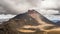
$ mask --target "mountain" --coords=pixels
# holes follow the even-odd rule
[[[49,20],[39,13],[37,11],[33,10],[28,10],[28,12],[22,14],[18,14],[18,15],[12,18],[8,21],[4,22],[3,26],[4,24],[4,29],[5,31],[3,32],[10,34],[32,34],[43,33],[45,29],[46,30],[49,30],[55,28],[56,28],[56,24]]]
[[[60,22],[59,20],[56,24],[60,26]]]

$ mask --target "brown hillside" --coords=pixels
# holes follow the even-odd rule
[[[53,29],[57,29],[59,27],[57,25],[50,21],[39,13],[37,11],[33,10],[27,10],[29,11],[23,14],[20,14],[18,15],[6,22],[3,22],[7,25],[4,25],[4,30],[3,28],[4,34],[46,34],[44,33],[49,32],[53,30]],[[60,30],[59,29],[59,31],[60,31]]]

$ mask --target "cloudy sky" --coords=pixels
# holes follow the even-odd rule
[[[29,9],[34,9],[39,11],[40,12],[39,10],[42,9],[49,10],[53,9],[51,10],[55,9],[53,10],[60,10],[60,0],[0,0],[0,14],[19,14],[24,13]]]

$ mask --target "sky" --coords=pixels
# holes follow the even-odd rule
[[[60,18],[59,18],[60,16],[58,17],[58,16],[57,17],[56,16],[53,16],[48,14],[58,14],[60,10],[60,0],[0,0],[0,19],[8,19],[9,18],[10,19],[10,18],[13,18],[15,16],[19,14],[21,14],[27,12],[29,10],[35,9],[37,11],[40,13],[46,16],[46,17],[50,19],[54,19],[55,20],[56,19],[57,20],[57,19],[60,20]],[[3,14],[10,14],[10,15],[3,15]],[[47,16],[45,14],[49,15],[49,16]],[[14,14],[13,16],[12,14]],[[51,16],[52,16],[52,17]],[[57,17],[58,17],[58,18]]]
[[[15,16],[17,15],[13,15],[9,14],[7,15],[1,14],[0,17],[0,19],[9,19],[14,17]]]
[[[27,10],[31,9],[29,10],[33,9],[38,10],[36,11],[41,12],[40,10],[56,10],[53,12],[58,13],[55,11],[60,11],[60,0],[0,0],[0,14],[16,14],[14,15],[21,14],[27,12]],[[42,13],[46,12],[50,13],[48,12],[50,11],[41,11],[43,12]],[[46,14],[47,13],[45,13],[45,14]]]

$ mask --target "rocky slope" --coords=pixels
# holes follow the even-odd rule
[[[53,29],[57,27],[57,25],[47,19],[39,13],[37,11],[33,10],[27,10],[29,11],[23,14],[20,14],[18,15],[6,22],[3,23],[6,23],[2,25],[4,25],[4,29],[3,29],[5,33],[3,34],[7,33],[5,34],[40,34],[38,33],[44,34],[44,31]]]

